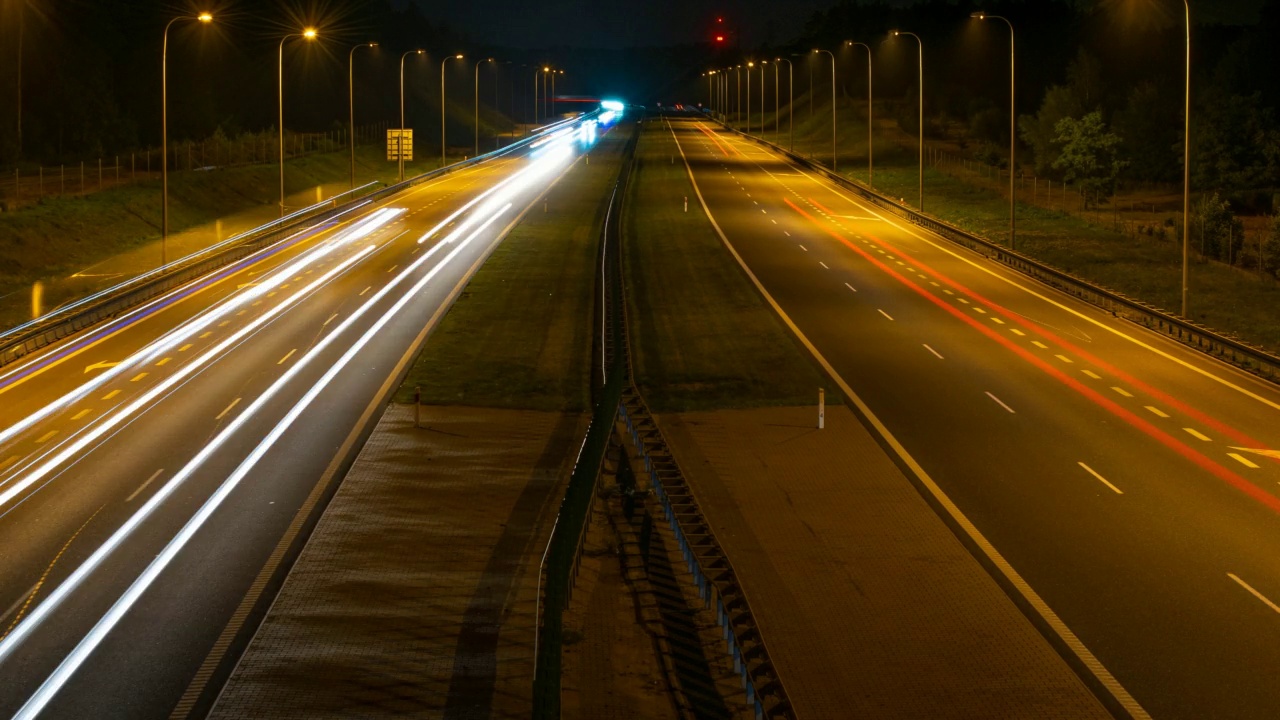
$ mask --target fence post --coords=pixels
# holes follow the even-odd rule
[[[60,165],[60,188],[59,195],[61,196],[65,195],[65,164]]]
[[[120,179],[120,160],[118,154],[115,158],[115,181],[118,186]]]
[[[81,193],[85,193],[85,172],[84,161],[80,161],[80,189]]]

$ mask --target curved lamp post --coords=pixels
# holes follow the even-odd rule
[[[909,36],[916,39],[918,46],[918,70],[919,74],[918,83],[919,98],[918,103],[919,116],[918,121],[919,144],[918,148],[919,160],[919,193],[918,210],[923,212],[924,208],[923,199],[923,62],[922,41],[919,36],[911,32],[893,30],[893,36]]]
[[[350,188],[355,189],[355,142],[354,119],[354,81],[353,64],[354,52],[358,49],[363,47],[374,48],[379,44],[374,41],[353,46],[349,52],[349,120],[348,137],[350,149]]]
[[[868,98],[867,121],[868,127],[868,186],[873,185],[873,104],[872,81],[872,49],[868,44],[854,41],[846,41],[845,45],[850,47],[857,46],[863,47],[867,50],[868,64],[867,68]]]
[[[494,58],[490,57],[476,62],[474,71],[475,73],[475,150],[474,148],[475,155],[479,155],[479,94],[478,75],[480,65],[484,63],[494,63]],[[496,96],[496,88],[497,80],[495,74],[495,98]]]
[[[462,59],[463,55],[459,52],[458,54],[445,57],[441,63],[441,108],[442,126],[441,130],[442,144],[442,160],[441,167],[444,168],[447,162],[446,153],[446,121],[445,66],[450,59]]]
[[[794,110],[793,63],[788,59],[779,57],[775,59],[775,63],[785,62],[788,64],[789,90],[789,150],[794,153]]]
[[[182,21],[197,21],[204,24],[212,23],[213,16],[206,12],[193,17],[187,16],[175,17],[166,24],[163,35],[162,52],[162,151],[163,155],[162,168],[162,266],[167,264],[168,207],[167,202],[168,157],[167,126],[167,35],[170,28],[174,23]]]
[[[1015,78],[1014,29],[1010,21],[1003,17],[989,14],[980,11],[972,13],[971,17],[981,20],[991,19],[1003,21],[1008,27],[1010,32],[1010,74],[1009,78],[1010,88],[1010,156],[1009,165],[1010,177],[1009,244],[1011,250],[1015,248],[1016,227],[1015,196],[1016,188],[1014,176],[1015,160],[1016,117],[1015,112]]]
[[[283,49],[285,42],[292,38],[300,38],[310,41],[317,37],[317,31],[313,28],[306,28],[303,32],[285,35],[280,41],[278,51],[278,125],[279,171],[280,214],[282,218],[285,214],[284,151],[283,95]]]
[[[422,49],[416,49],[403,53],[400,59],[399,87],[400,93],[400,134],[398,142],[398,181],[404,182],[404,164],[405,116],[404,75],[404,62],[406,57],[413,54],[422,55],[425,51]]]
[[[1182,317],[1188,317],[1189,256],[1189,190],[1190,178],[1189,174],[1190,154],[1190,105],[1191,73],[1191,27],[1189,3],[1184,0],[1186,43],[1184,100],[1184,158],[1184,203],[1182,292]]]
[[[831,100],[832,106],[832,171],[837,170],[836,128],[836,64],[834,54],[827,50],[818,49],[814,49],[813,54],[824,53],[829,55],[831,59],[832,77],[832,96]]]

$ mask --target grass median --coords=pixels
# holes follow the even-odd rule
[[[424,403],[557,411],[582,411],[588,409],[597,251],[609,194],[618,172],[628,127],[621,124],[605,135],[591,152],[589,163],[579,160],[546,194],[546,212],[541,201],[507,236],[478,271],[430,337],[396,395],[398,402],[412,402],[415,388],[421,387]]]
[[[624,213],[624,252],[633,358],[638,384],[654,410],[660,412],[813,404],[818,387],[827,386],[829,402],[839,402],[836,394],[723,245],[699,205],[674,139],[663,121],[655,118],[644,122]]]

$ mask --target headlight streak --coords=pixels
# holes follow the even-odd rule
[[[382,328],[441,270],[479,235],[512,206],[508,203],[492,215],[427,273],[357,340],[303,397],[223,483],[67,656],[14,716],[15,720],[35,718],[143,593],[257,463],[329,383]],[[236,430],[318,354],[411,272],[428,259],[424,256],[366,303],[323,340],[278,380],[210,444],[215,447]],[[196,457],[147,502],[151,509],[190,475],[207,456],[203,451]],[[116,537],[127,529],[123,527],[94,553],[95,565],[117,544]],[[10,648],[0,644],[0,662],[7,658]],[[70,585],[70,578],[57,588],[61,590]],[[132,517],[126,526],[131,530],[134,524]],[[52,595],[41,607],[53,601]],[[81,568],[89,567],[92,557]]]
[[[345,233],[314,248],[295,261],[266,277],[259,283],[233,295],[229,298],[185,322],[130,355],[114,367],[106,369],[100,374],[0,432],[0,446],[49,416],[80,400],[103,385],[149,361],[156,358],[227,315],[259,297],[334,251],[361,239],[402,214],[404,209],[383,209],[374,212]],[[9,498],[0,493],[0,506]]]
[[[53,457],[38,466],[27,475],[22,477],[0,493],[0,506],[4,505],[127,417],[146,407],[154,398],[201,367],[228,347],[289,307],[314,289],[355,263],[374,250],[375,246],[370,245],[328,271],[230,336],[181,367],[173,374],[149,389],[138,398],[113,414],[104,418]]]
[[[372,338],[478,235],[512,207],[511,197],[557,167],[572,154],[566,146],[499,185],[505,186],[519,179],[513,188],[483,207],[394,278],[294,364],[183,467],[55,589],[0,643],[0,663],[7,661],[14,651],[72,591],[220,446],[272,398],[285,385],[359,319],[442,248],[451,244],[487,213],[488,217],[426,274],[369,328],[304,396],[171,541],[37,690],[15,717],[35,717],[205,521],[303,411]]]

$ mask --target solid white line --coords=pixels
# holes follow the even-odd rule
[[[686,170],[702,208],[722,242],[762,295],[781,319],[873,427],[876,433],[883,439],[951,518],[970,539],[1088,671],[1135,720],[1149,720],[1150,716],[1114,676],[970,520],[857,394],[780,306],[739,254],[710,211],[677,137],[676,142],[686,166]]]
[[[940,359],[944,359],[942,355],[935,350],[928,344],[923,344],[923,346],[933,354]]]
[[[857,292],[856,288],[855,288],[848,283],[846,281],[845,286],[853,292]]]
[[[892,321],[893,319],[890,315],[883,310],[882,309],[878,309],[878,313],[879,311],[883,316]]]
[[[1002,407],[1010,413],[1015,413],[1015,411],[993,394],[987,390],[985,394]]]
[[[1274,611],[1280,614],[1280,607],[1246,582],[1233,573],[1227,573],[1227,576],[1254,596]]]
[[[164,472],[162,467],[154,473],[132,493],[125,500],[126,503],[130,502]]]
[[[1123,494],[1123,491],[1122,491],[1094,470],[1083,462],[1078,462],[1079,466],[1081,467],[1098,480],[1104,484],[1116,493],[1119,494]]]
[[[215,420],[221,420],[241,401],[241,397],[237,397],[222,411],[215,417]]]

